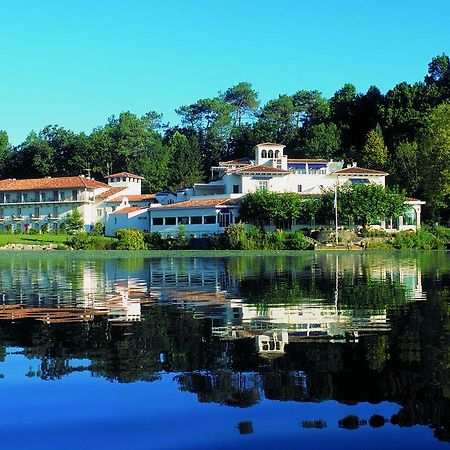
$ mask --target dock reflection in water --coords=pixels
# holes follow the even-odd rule
[[[386,430],[369,439],[360,438],[366,447],[383,445],[384,433],[393,434],[392,448],[415,447],[418,432],[429,447],[450,440],[450,338],[449,296],[450,258],[442,253],[404,255],[400,253],[322,254],[307,253],[294,257],[167,258],[83,257],[67,255],[14,255],[0,257],[0,370],[2,387],[21,379],[17,367],[23,367],[26,380],[78,380],[88,392],[103,379],[116,382],[108,385],[113,396],[124,382],[138,392],[134,407],[145,416],[139,398],[144,396],[144,386],[152,386],[158,407],[171,403],[171,420],[152,417],[159,425],[157,448],[182,448],[168,438],[174,425],[186,427],[186,443],[193,448],[221,448],[224,443],[259,447],[261,438],[298,445],[298,430],[321,430],[321,437],[353,430]],[[236,435],[223,436],[222,410],[207,411],[213,433],[205,442],[193,432],[196,426],[188,417],[207,413],[204,403],[249,408],[244,416],[231,409],[226,413],[235,420]],[[278,425],[261,432],[262,412],[278,416]],[[281,351],[263,351],[263,336],[270,338]],[[196,406],[185,404],[186,395],[196,394]],[[57,395],[46,397],[55,408],[61,408]],[[252,442],[235,441],[240,435],[251,435]],[[13,418],[1,425],[5,431],[14,426]],[[301,437],[318,444],[318,434]],[[106,411],[92,407],[99,421]],[[132,448],[147,448],[139,439]],[[352,448],[344,434],[342,446]],[[31,409],[32,401],[24,397],[23,403]],[[277,428],[287,429],[282,439]],[[290,418],[296,404],[296,421]],[[157,382],[140,386],[137,381]],[[0,412],[10,406],[6,401]]]

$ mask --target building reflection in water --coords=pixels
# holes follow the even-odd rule
[[[415,259],[404,261],[392,259],[386,265],[382,261],[368,266],[366,255],[325,255],[315,254],[304,257],[294,264],[288,264],[281,258],[194,258],[66,260],[32,258],[26,261],[21,259],[1,260],[0,287],[2,294],[0,317],[6,319],[24,317],[38,318],[41,308],[43,321],[90,319],[99,314],[104,315],[112,322],[140,321],[143,304],[157,303],[191,312],[195,318],[212,320],[213,333],[224,338],[244,337],[260,333],[288,332],[291,338],[312,337],[345,337],[348,333],[389,330],[389,324],[386,312],[390,302],[373,303],[370,298],[353,298],[362,286],[361,296],[374,297],[392,293],[401,302],[424,299],[420,269]],[[71,308],[74,314],[69,314],[66,308]]]

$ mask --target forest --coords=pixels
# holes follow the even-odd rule
[[[432,58],[423,80],[412,84],[401,82],[383,94],[374,84],[364,93],[358,93],[354,85],[349,83],[337,90],[329,99],[317,90],[300,90],[294,93],[282,94],[262,105],[257,93],[249,82],[241,82],[218,93],[215,98],[205,98],[178,108],[179,124],[171,126],[158,112],[150,111],[141,117],[128,111],[109,117],[106,123],[93,129],[91,133],[78,133],[56,125],[49,125],[39,131],[31,131],[23,142],[16,146],[10,145],[7,132],[0,130],[0,178],[24,178],[89,174],[98,180],[110,173],[126,170],[144,176],[144,191],[149,192],[185,187],[197,182],[208,181],[211,167],[219,161],[253,156],[252,149],[258,143],[271,141],[286,145],[286,153],[292,158],[331,158],[389,172],[388,185],[427,202],[424,212],[426,221],[450,221],[450,59],[445,53]]]

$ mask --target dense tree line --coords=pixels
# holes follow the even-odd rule
[[[285,144],[287,153],[291,157],[331,158],[355,161],[364,166],[390,171],[389,183],[405,189],[411,195],[427,200],[429,218],[449,220],[450,213],[450,60],[446,54],[433,57],[424,80],[413,84],[402,82],[384,94],[374,85],[364,93],[358,93],[353,84],[346,84],[329,99],[316,90],[300,90],[292,94],[283,94],[261,106],[257,93],[249,82],[242,82],[221,92],[214,98],[200,99],[193,104],[180,106],[176,111],[180,118],[180,125],[174,126],[164,123],[162,115],[152,111],[141,117],[129,112],[110,117],[107,123],[94,129],[90,134],[76,133],[55,125],[50,125],[38,132],[31,132],[23,143],[15,147],[9,146],[7,132],[0,132],[0,177],[27,177],[90,174],[98,179],[112,172],[126,170],[136,172],[143,176],[145,190],[152,191],[177,188],[208,179],[209,168],[220,160],[251,156],[254,145],[260,142],[271,141]]]

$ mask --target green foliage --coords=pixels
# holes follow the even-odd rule
[[[119,250],[143,250],[148,249],[145,240],[145,236],[143,232],[139,230],[133,229],[121,229],[116,231],[116,235],[118,239],[117,246],[116,248]]]
[[[300,231],[297,231],[292,234],[290,241],[290,248],[294,250],[309,250],[313,248],[313,246],[310,241],[307,240],[304,234]]]
[[[73,209],[71,213],[70,213],[65,221],[65,228],[68,234],[74,234],[79,232],[83,230],[84,226],[84,222],[83,217],[79,210],[75,208],[76,209]]]
[[[114,249],[116,244],[115,240],[110,238],[106,238],[102,236],[89,234],[85,232],[79,232],[81,233],[74,234],[71,239],[67,243],[69,247],[75,250],[109,250]]]
[[[403,231],[396,234],[394,240],[393,246],[398,249],[408,249],[427,250],[440,249],[444,248],[444,243],[443,239],[439,237],[424,229],[421,229],[416,232],[408,231]]]
[[[371,130],[367,135],[365,144],[362,150],[362,157],[364,166],[373,169],[384,169],[387,167],[388,157],[388,150],[384,143],[383,138],[375,130]]]
[[[187,234],[187,230],[185,225],[179,224],[178,227],[176,236],[173,244],[176,249],[184,249],[188,247],[189,243],[189,239]]]
[[[191,144],[185,136],[176,131],[169,141],[169,147],[172,157],[172,162],[169,174],[169,184],[172,189],[176,189],[191,186],[195,183],[201,181],[202,177],[201,160],[201,156],[197,148]]]
[[[145,241],[146,245],[149,250],[157,250],[166,248],[165,241],[162,237],[161,233],[157,232],[153,232],[149,233],[145,233]]]
[[[91,235],[100,236],[104,236],[105,232],[105,225],[101,222],[97,222],[94,226],[90,233]]]

